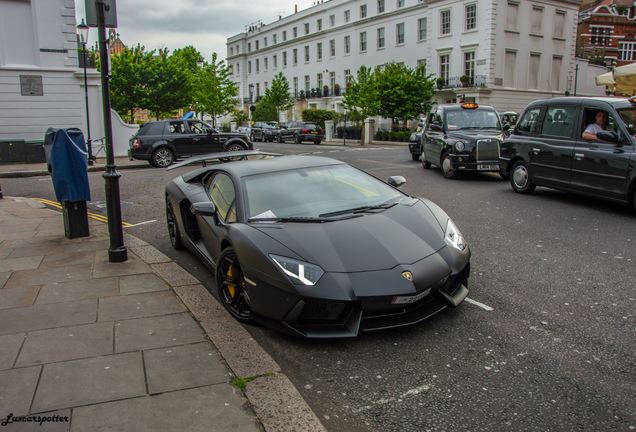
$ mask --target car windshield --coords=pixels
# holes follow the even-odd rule
[[[633,108],[621,109],[617,110],[621,118],[626,126],[628,131],[630,135],[634,136],[636,139],[636,107],[631,107]]]
[[[249,176],[243,178],[245,197],[248,219],[254,222],[270,220],[277,218],[318,218],[333,213],[341,214],[349,210],[357,210],[369,206],[388,205],[399,202],[408,197],[375,178],[348,165],[330,165]]]
[[[445,121],[448,131],[466,129],[501,129],[501,127],[497,113],[493,110],[483,109],[477,109],[473,110],[467,109],[445,111]]]

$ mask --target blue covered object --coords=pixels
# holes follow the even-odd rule
[[[193,111],[189,111],[189,112],[185,114],[182,118],[183,119],[190,119],[194,118],[195,112]]]
[[[91,199],[88,175],[88,155],[82,131],[76,128],[52,130],[52,144],[50,150],[47,154],[47,161],[50,167],[52,180],[57,200],[61,202],[70,201],[70,202],[87,201]]]

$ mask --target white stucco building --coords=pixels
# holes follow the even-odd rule
[[[78,127],[86,133],[85,105],[83,71],[78,64],[75,7],[74,0],[0,0],[0,140],[43,140],[45,131],[49,126],[61,128]],[[89,98],[92,138],[103,137],[102,119],[99,88],[99,76],[94,69],[89,71]]]
[[[504,110],[521,111],[529,101],[572,91],[575,68],[576,30],[579,0],[328,0],[266,25],[259,23],[248,26],[244,32],[227,39],[227,60],[244,102],[249,100],[249,86],[253,85],[253,96],[262,95],[275,75],[282,71],[290,82],[291,91],[297,96],[312,89],[328,87],[328,97],[306,99],[298,102],[294,110],[295,118],[305,106],[342,110],[341,97],[336,94],[344,92],[348,74],[354,75],[360,66],[375,66],[393,61],[415,66],[425,62],[428,72],[445,79],[435,98],[441,102],[453,101],[463,97]],[[459,78],[468,76],[468,83],[463,86]]]

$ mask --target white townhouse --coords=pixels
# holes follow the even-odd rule
[[[43,140],[45,131],[49,126],[61,128],[76,127],[85,130],[85,105],[83,72],[78,63],[75,8],[75,0],[0,0],[0,140]],[[89,97],[92,137],[97,138],[103,136],[98,74],[93,68],[89,73]]]
[[[327,0],[268,24],[257,23],[246,27],[246,31],[227,39],[227,61],[244,103],[248,104],[251,87],[254,98],[263,94],[275,75],[282,71],[289,81],[292,93],[299,99],[292,114],[297,118],[301,109],[307,106],[342,111],[341,95],[345,92],[347,79],[363,65],[371,67],[394,61],[414,66],[425,63],[428,72],[442,78],[435,98],[440,102],[451,102],[463,98],[494,106],[498,109],[521,111],[530,100],[572,92],[575,69],[575,46],[579,0]],[[312,97],[312,89],[320,89],[323,97]]]

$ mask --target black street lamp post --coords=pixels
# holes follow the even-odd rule
[[[87,136],[88,165],[94,165],[95,158],[92,153],[92,144],[90,124],[89,107],[87,80],[87,61],[88,61],[86,44],[88,40],[89,27],[82,18],[82,22],[77,27],[78,34],[82,45],[82,51],[84,83],[85,96],[86,114]]]
[[[110,262],[123,262],[127,260],[127,249],[124,244],[123,235],[119,180],[121,174],[117,171],[114,158],[114,154],[109,87],[109,80],[108,41],[105,28],[105,5],[104,0],[95,0],[98,23],[98,40],[100,52],[100,61],[105,141],[105,146],[107,159],[106,170],[103,175],[105,182],[105,196],[106,200],[110,243],[108,253]]]

